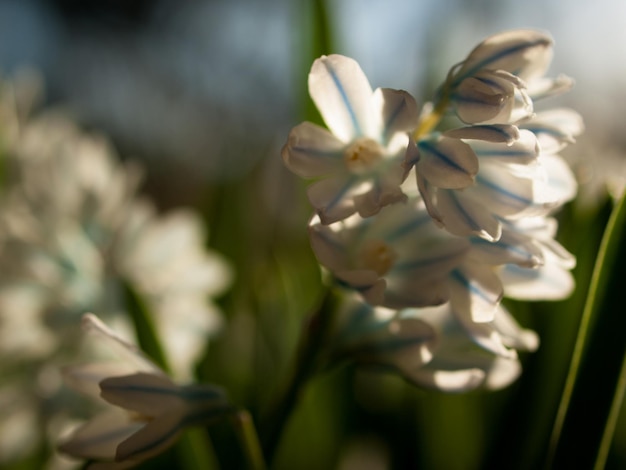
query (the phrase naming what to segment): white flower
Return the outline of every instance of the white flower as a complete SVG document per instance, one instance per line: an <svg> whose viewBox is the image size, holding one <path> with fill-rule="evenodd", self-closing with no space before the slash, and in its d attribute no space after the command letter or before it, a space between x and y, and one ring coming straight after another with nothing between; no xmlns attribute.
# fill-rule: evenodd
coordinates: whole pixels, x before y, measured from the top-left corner
<svg viewBox="0 0 626 470"><path fill-rule="evenodd" d="M573 83L568 77L562 76L553 79L544 77L553 56L553 40L548 34L532 30L513 30L491 36L476 46L464 61L451 70L442 93L449 93L449 97L460 119L467 123L480 124L503 123L514 123L533 114L533 100L564 92L570 89Z"/></svg>
<svg viewBox="0 0 626 470"><path fill-rule="evenodd" d="M338 310L335 331L330 340L335 360L349 358L359 363L397 371L402 374L410 373L432 359L432 352L438 341L435 331L429 324L418 318L407 317L403 318L399 317L396 310L372 306L362 301L353 293L346 293Z"/></svg>
<svg viewBox="0 0 626 470"><path fill-rule="evenodd" d="M498 275L502 282L505 295L508 297L523 300L560 300L568 297L574 289L575 283L570 270L574 268L576 261L574 257L554 239L557 229L557 221L551 218L536 217L523 220L508 226L508 230L514 232L518 238L526 238L526 247L531 243L539 262L533 266L509 263L499 268Z"/></svg>
<svg viewBox="0 0 626 470"><path fill-rule="evenodd" d="M136 464L160 453L175 442L184 428L193 425L206 423L227 412L231 408L221 390L210 385L195 385L181 386L176 384L134 346L117 335L91 314L83 316L83 327L120 354L117 362L93 363L65 368L66 382L78 391L101 398L110 405L114 405L74 431L69 439L60 445L61 451L79 458L119 462L122 469L128 464Z"/></svg>
<svg viewBox="0 0 626 470"><path fill-rule="evenodd" d="M309 225L311 244L319 262L333 273L339 282L356 290L371 304L395 308L436 305L448 301L448 274L461 263L469 247L467 240L451 236L433 223L420 200L412 200L384 208L376 217L364 219L355 214L346 220L325 226L315 216Z"/></svg>
<svg viewBox="0 0 626 470"><path fill-rule="evenodd" d="M584 130L584 124L582 118L579 113L571 109L565 108L554 108L544 111L538 112L530 118L521 121L516 124L521 128L529 130L535 134L538 140L542 154L556 154L568 145L575 142L575 138L579 136Z"/></svg>
<svg viewBox="0 0 626 470"><path fill-rule="evenodd" d="M16 166L18 179L10 182L0 214L4 249L0 250L0 258L7 269L0 276L0 302L11 302L21 292L27 292L39 302L31 302L26 306L34 311L26 315L32 319L45 314L55 320L44 323L62 337L63 325L72 324L72 318L86 310L97 309L108 315L118 315L126 309L120 287L122 282L129 282L146 301L150 310L154 312L157 331L165 340L164 346L177 376L189 377L195 362L202 352L208 336L220 326L220 314L209 298L223 291L233 276L222 258L204 248L206 234L200 218L190 210L176 210L160 218L150 202L137 196L139 175L135 167L118 163L115 155L105 140L83 134L63 116L52 114L26 122L20 137L9 146L12 164ZM0 315L14 315L5 311Z"/></svg>
<svg viewBox="0 0 626 470"><path fill-rule="evenodd" d="M58 414L64 391L56 372L48 373L52 364L76 353L77 343L76 319L86 311L97 310L118 328L132 331L124 289L127 284L144 300L158 336L163 338L163 348L175 378L190 378L210 336L220 327L221 314L210 298L226 288L232 277L229 267L220 256L205 248L206 232L199 216L188 210L175 210L161 218L150 202L137 196L140 173L133 164L121 163L105 139L84 133L64 115L50 112L22 121L16 131L7 134L5 167L7 171L0 204L0 312L0 349L3 373L18 378L41 423L50 423ZM44 382L37 379L43 374L53 378ZM0 388L10 387L8 377ZM34 439L42 434L32 429Z"/></svg>
<svg viewBox="0 0 626 470"><path fill-rule="evenodd" d="M562 193L559 186L550 177L551 160L548 156L544 159L539 158L540 149L534 133L524 129L519 130L519 137L511 142L506 140L511 132L502 133L501 141L481 139L484 133L482 127L476 134L480 139L471 138L475 132L472 127L454 134L471 150L468 154L478 161L475 175L470 183L460 187L448 183L443 172L441 178L433 178L429 166L420 167L423 153L429 158L452 162L452 157L430 139L419 140L415 151L407 153L407 165L416 164L417 183L429 212L435 221L452 233L461 236L478 235L490 241L497 241L501 235L501 219L515 220L523 217L546 214L563 203L567 194ZM499 131L502 126L490 126ZM451 171L450 181L455 178Z"/></svg>
<svg viewBox="0 0 626 470"><path fill-rule="evenodd" d="M128 280L146 300L155 319L156 327L176 377L188 379L191 375L191 367L204 351L207 338L221 326L221 316L217 307L210 302L210 298L223 292L232 281L232 273L226 262L216 253L209 252L204 248L205 231L199 216L188 210L176 210L159 218L152 205L137 201L117 236L114 265L120 276Z"/></svg>
<svg viewBox="0 0 626 470"><path fill-rule="evenodd" d="M357 212L364 217L376 214L382 207L406 199L400 188L403 178L402 161L408 142L407 133L413 130L417 122L417 109L414 99L406 92L380 88L373 91L367 79L357 63L352 59L339 55L321 56L314 62L309 77L309 92L329 130L307 122L301 124L292 130L282 152L285 163L294 173L306 178L323 178L311 184L308 190L308 196L323 224L335 222Z"/></svg>
<svg viewBox="0 0 626 470"><path fill-rule="evenodd" d="M477 343L474 330L470 335L452 311L450 304L422 309L408 309L401 312L400 317L413 317L418 318L435 328L438 339L437 347L433 350L433 359L423 366L415 369L405 378L419 386L450 392L462 392L481 387L493 390L506 387L516 379L522 371L515 349L533 351L538 347L537 335L531 331L522 329L506 310L500 307L492 322L482 324L481 341Z"/></svg>

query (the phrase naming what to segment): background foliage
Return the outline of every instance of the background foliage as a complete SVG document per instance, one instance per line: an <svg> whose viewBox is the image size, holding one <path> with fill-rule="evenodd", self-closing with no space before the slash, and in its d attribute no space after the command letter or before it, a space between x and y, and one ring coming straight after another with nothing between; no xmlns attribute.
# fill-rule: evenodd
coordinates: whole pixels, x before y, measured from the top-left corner
<svg viewBox="0 0 626 470"><path fill-rule="evenodd" d="M624 63L615 59L626 44L625 31L616 22L625 7L618 1L601 0L592 7L583 2L466 2L356 1L200 1L0 1L0 67L8 77L28 66L40 71L47 88L48 105L68 108L82 125L107 132L124 157L139 159L147 170L144 190L164 209L188 204L201 212L209 229L208 245L224 254L236 270L234 287L219 300L226 318L223 332L210 346L196 373L199 379L224 385L235 403L247 407L258 422L289 375L302 326L321 298L322 286L319 269L310 249L305 228L310 211L304 196L304 183L284 170L278 153L290 127L305 119L319 121L306 92L306 75L313 59L323 53L340 52L357 58L374 85L402 88L427 99L450 67L484 36L510 27L532 27L550 31L557 41L554 68L578 79L577 87L562 102L583 114L588 130L566 154L579 173L582 195L561 214L560 242L579 259L575 272L578 288L571 298L559 303L509 304L521 324L538 331L542 345L536 353L523 357L524 373L515 384L503 391L448 395L416 389L396 377L346 366L318 376L307 385L285 430L274 467L280 469L426 468L431 469L542 468L553 449L553 468L571 468L570 459L584 454L590 468L596 460L595 450L605 430L604 420L586 429L587 416L610 415L616 422L613 440L609 437L607 469L626 466L626 416L619 416L621 395L613 407L607 407L623 383L624 333L621 307L623 215L614 216L612 239L604 242L607 267L595 275L600 287L592 301L587 299L597 254L613 203L606 187L605 168L611 172L610 188L623 186L625 141L616 100L624 99ZM207 468L239 468L245 465L232 427L225 421L210 429L210 447L203 431L193 431L176 448L144 468L167 468L204 463ZM563 443L549 451L548 445L578 336L583 360L563 429ZM38 468L43 452L10 468Z"/></svg>

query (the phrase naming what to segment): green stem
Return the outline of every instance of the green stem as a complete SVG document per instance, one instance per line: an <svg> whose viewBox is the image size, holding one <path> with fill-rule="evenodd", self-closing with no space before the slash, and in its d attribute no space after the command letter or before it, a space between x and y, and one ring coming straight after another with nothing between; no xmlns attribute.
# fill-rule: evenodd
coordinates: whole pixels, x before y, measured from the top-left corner
<svg viewBox="0 0 626 470"><path fill-rule="evenodd" d="M150 356L153 361L167 373L171 372L166 355L163 349L154 324L152 316L144 300L135 290L130 283L124 281L123 288L128 312L133 322L139 345L144 352Z"/></svg>
<svg viewBox="0 0 626 470"><path fill-rule="evenodd" d="M290 379L264 420L265 425L263 435L263 448L267 461L271 464L284 428L304 389L307 382L320 368L320 353L328 332L332 324L336 303L336 299L334 294L329 288L319 308L308 321L301 336L300 343Z"/></svg>
<svg viewBox="0 0 626 470"><path fill-rule="evenodd" d="M262 451L257 432L250 414L247 410L239 410L233 414L231 420L233 421L235 430L245 454L248 464L249 470L264 470L267 468L264 460Z"/></svg>
<svg viewBox="0 0 626 470"><path fill-rule="evenodd" d="M623 359L618 382L605 428L603 433L594 467L594 470L601 470L606 467L606 463L613 439L614 432L616 427L623 401L626 389L626 353Z"/></svg>
<svg viewBox="0 0 626 470"><path fill-rule="evenodd" d="M600 457L600 449L611 433L611 414L615 407L612 403L620 396L620 385L623 381L623 363L626 352L626 343L623 336L626 320L620 307L622 303L623 279L626 274L626 269L622 260L626 257L626 246L622 243L626 232L626 197L613 210L605 231L594 269L568 375L554 425L546 461L546 468L592 468Z"/></svg>
<svg viewBox="0 0 626 470"><path fill-rule="evenodd" d="M432 131L438 125L445 113L449 103L448 93L444 92L441 97L437 102L433 110L427 115L421 119L416 130L415 129L414 136L415 140L416 140Z"/></svg>

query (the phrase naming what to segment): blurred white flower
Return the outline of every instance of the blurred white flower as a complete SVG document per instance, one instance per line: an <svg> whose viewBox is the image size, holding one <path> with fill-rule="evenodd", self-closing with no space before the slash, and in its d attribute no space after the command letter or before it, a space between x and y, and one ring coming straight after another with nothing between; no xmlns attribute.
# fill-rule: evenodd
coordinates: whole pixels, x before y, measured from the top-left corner
<svg viewBox="0 0 626 470"><path fill-rule="evenodd" d="M83 317L83 328L94 336L91 340L105 341L105 346L119 353L116 361L90 363L64 368L65 380L72 388L113 405L78 428L59 446L62 452L79 458L117 462L106 468L126 468L159 454L174 443L187 426L205 424L229 411L231 407L222 390L210 385L177 385L160 369L148 359L136 348L107 327L94 315L88 314Z"/></svg>
<svg viewBox="0 0 626 470"><path fill-rule="evenodd" d="M33 409L44 423L60 408L60 380L49 380L55 373L47 373L76 352L78 340L76 321L85 311L96 310L123 331L133 330L127 312L127 284L144 301L173 373L178 378L189 379L211 336L221 325L221 314L211 299L229 286L232 276L229 266L220 256L205 247L206 232L200 217L190 210L175 210L161 217L150 202L137 194L141 173L132 163L122 163L104 138L84 133L64 114L49 112L29 119L15 116L10 132L4 133L6 179L0 202L0 311L0 366L4 372L2 387L30 383L23 395L30 397ZM47 380L39 380L43 373Z"/></svg>

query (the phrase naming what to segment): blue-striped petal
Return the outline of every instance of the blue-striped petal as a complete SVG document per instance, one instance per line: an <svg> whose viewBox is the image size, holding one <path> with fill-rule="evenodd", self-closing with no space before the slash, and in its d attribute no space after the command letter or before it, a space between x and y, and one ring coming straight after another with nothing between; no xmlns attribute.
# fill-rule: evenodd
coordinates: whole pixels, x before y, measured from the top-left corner
<svg viewBox="0 0 626 470"><path fill-rule="evenodd" d="M539 31L522 29L503 32L489 37L473 49L454 75L453 85L457 84L467 77L475 74L482 69L504 70L517 75L524 79L542 76L551 61L553 40L550 36Z"/></svg>
<svg viewBox="0 0 626 470"><path fill-rule="evenodd" d="M308 122L304 122L293 129L290 133L287 142L282 150L282 157L287 167L297 175L307 178L322 176L336 172L346 167L343 160L343 151L345 144L337 139L332 133L325 129Z"/></svg>
<svg viewBox="0 0 626 470"><path fill-rule="evenodd" d="M182 405L183 401L179 395L180 387L173 383L169 378L156 376L151 374L138 373L126 376L108 378L100 382L101 394L102 398L112 404L148 416L154 416L170 408Z"/></svg>
<svg viewBox="0 0 626 470"><path fill-rule="evenodd" d="M493 215L490 210L489 206L468 197L463 193L468 191L467 188L464 192L453 190L448 190L438 189L434 195L432 190L429 195L432 199L436 194L436 204L430 203L432 207L435 207L436 212L429 208L429 211L433 217L438 216L438 220L451 234L462 236L476 235L491 241L497 241L501 235L501 224Z"/></svg>
<svg viewBox="0 0 626 470"><path fill-rule="evenodd" d="M524 268L514 265L507 265L498 273L504 287L504 291L507 297L523 300L560 300L568 297L572 292L575 286L575 282L573 277L569 270L558 263L547 260L543 266L534 269L528 268Z"/></svg>
<svg viewBox="0 0 626 470"><path fill-rule="evenodd" d="M355 212L354 202L352 196L359 187L357 185L358 177L345 174L339 174L313 183L308 187L307 192L308 197L311 204L315 209L323 224L328 224L342 220L349 216Z"/></svg>
<svg viewBox="0 0 626 470"><path fill-rule="evenodd" d="M431 139L426 139L418 141L419 160L416 166L416 171L433 185L442 188L463 188L472 184L478 171L478 160L471 147L461 140L441 136Z"/></svg>
<svg viewBox="0 0 626 470"><path fill-rule="evenodd" d="M519 137L509 144L494 142L488 142L484 140L473 140L470 144L474 152L481 163L485 159L503 161L501 162L524 164L530 162L537 158L540 152L540 148L536 137L532 132L523 129L519 131Z"/></svg>
<svg viewBox="0 0 626 470"><path fill-rule="evenodd" d="M309 92L330 131L342 141L346 143L359 136L374 137L376 124L372 121L374 115L371 111L372 105L371 101L373 92L365 75L356 61L344 56L335 54L327 56L322 56L313 62L308 82Z"/></svg>
<svg viewBox="0 0 626 470"><path fill-rule="evenodd" d="M487 266L476 263L467 263L452 272L450 278L450 299L452 311L464 322L469 320L480 323L493 321L498 306L503 296L503 289L499 277Z"/></svg>
<svg viewBox="0 0 626 470"><path fill-rule="evenodd" d="M86 459L111 460L115 457L117 446L145 426L145 422L133 421L129 420L127 414L121 410L112 410L98 415L75 430L69 438L59 446L59 451L77 457Z"/></svg>
<svg viewBox="0 0 626 470"><path fill-rule="evenodd" d="M115 458L118 461L135 460L142 461L159 454L175 443L184 428L184 408L177 408L158 416L154 419L148 422L145 426L122 442L118 445Z"/></svg>
<svg viewBox="0 0 626 470"><path fill-rule="evenodd" d="M509 145L513 143L520 138L520 133L517 126L508 124L493 124L489 125L476 125L457 128L444 132L443 135L447 137L459 139L466 139L498 143L503 143Z"/></svg>
<svg viewBox="0 0 626 470"><path fill-rule="evenodd" d="M397 90L385 88L379 88L374 91L373 102L374 100L374 112L382 117L381 142L386 143L397 133L407 133L411 132L416 128L419 117L419 112L414 98L408 93L402 90Z"/></svg>

